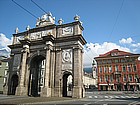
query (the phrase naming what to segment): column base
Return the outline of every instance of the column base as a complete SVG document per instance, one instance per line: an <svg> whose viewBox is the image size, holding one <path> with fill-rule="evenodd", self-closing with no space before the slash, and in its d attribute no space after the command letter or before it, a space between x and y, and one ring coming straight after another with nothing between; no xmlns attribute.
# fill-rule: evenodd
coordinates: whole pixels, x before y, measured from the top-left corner
<svg viewBox="0 0 140 140"><path fill-rule="evenodd" d="M42 97L52 97L51 90L51 88L45 87L42 89L42 94L39 95Z"/></svg>
<svg viewBox="0 0 140 140"><path fill-rule="evenodd" d="M28 96L28 93L26 87L18 87L17 86L15 95L26 96Z"/></svg>
<svg viewBox="0 0 140 140"><path fill-rule="evenodd" d="M54 97L62 97L62 89L61 91L60 87L55 87L54 92Z"/></svg>
<svg viewBox="0 0 140 140"><path fill-rule="evenodd" d="M4 95L8 95L8 86L4 86L6 87L3 87L3 93Z"/></svg>
<svg viewBox="0 0 140 140"><path fill-rule="evenodd" d="M73 93L72 98L81 98L85 97L85 93L82 87L77 87L79 86L73 88Z"/></svg>

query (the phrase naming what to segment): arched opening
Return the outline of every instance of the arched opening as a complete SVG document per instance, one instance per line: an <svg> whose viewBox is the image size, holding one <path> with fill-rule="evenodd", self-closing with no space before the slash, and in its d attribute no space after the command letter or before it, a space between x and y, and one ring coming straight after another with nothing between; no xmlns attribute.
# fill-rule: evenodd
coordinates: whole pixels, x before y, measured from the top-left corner
<svg viewBox="0 0 140 140"><path fill-rule="evenodd" d="M63 94L62 92L63 97L72 97L72 87L73 89L72 82L72 74L69 72L65 72L63 76Z"/></svg>
<svg viewBox="0 0 140 140"><path fill-rule="evenodd" d="M31 96L37 97L41 95L40 94L44 85L44 81L45 65L45 57L41 55L34 57L31 62L30 65L30 73L29 82L28 95Z"/></svg>
<svg viewBox="0 0 140 140"><path fill-rule="evenodd" d="M16 74L14 74L11 79L11 86L10 90L11 88L10 93L11 95L15 95L17 86L18 86L18 75Z"/></svg>

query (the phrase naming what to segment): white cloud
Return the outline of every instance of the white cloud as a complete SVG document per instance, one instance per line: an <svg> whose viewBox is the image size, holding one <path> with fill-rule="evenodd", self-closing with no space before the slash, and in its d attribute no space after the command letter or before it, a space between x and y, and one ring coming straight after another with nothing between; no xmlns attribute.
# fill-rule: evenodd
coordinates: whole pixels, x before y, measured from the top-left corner
<svg viewBox="0 0 140 140"><path fill-rule="evenodd" d="M135 41L130 37L126 39L124 38L123 38L120 40L119 41L120 45L115 44L117 43L109 42L105 42L101 44L97 43L88 43L85 48L84 59L84 66L91 66L92 62L93 59L101 54L103 54L110 51L114 49L118 49L124 51L133 53L140 54L140 43Z"/></svg>
<svg viewBox="0 0 140 140"><path fill-rule="evenodd" d="M131 40L133 39L129 37L130 38L125 39L123 38L120 40L119 41L120 44L130 44L135 41Z"/></svg>
<svg viewBox="0 0 140 140"><path fill-rule="evenodd" d="M132 44L132 47L140 47L140 43L135 43L137 44Z"/></svg>
<svg viewBox="0 0 140 140"><path fill-rule="evenodd" d="M120 46L114 43L108 42L104 42L103 44L95 43L96 44L91 43L87 44L85 49L84 58L84 66L86 67L91 66L92 62L93 59L101 54L103 54L114 49L118 49L123 51L130 52L130 49L125 47Z"/></svg>
<svg viewBox="0 0 140 140"><path fill-rule="evenodd" d="M11 49L6 46L12 44L12 37L11 39L7 38L4 34L0 33L0 50L5 49L9 51L11 51L9 50Z"/></svg>

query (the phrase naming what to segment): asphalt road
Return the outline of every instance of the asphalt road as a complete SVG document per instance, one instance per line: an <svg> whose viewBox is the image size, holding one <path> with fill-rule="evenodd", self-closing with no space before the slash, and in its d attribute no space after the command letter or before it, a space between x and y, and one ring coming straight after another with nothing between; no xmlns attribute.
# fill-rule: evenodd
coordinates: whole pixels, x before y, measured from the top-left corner
<svg viewBox="0 0 140 140"><path fill-rule="evenodd" d="M50 102L44 103L42 104L55 105L53 104L58 105L139 105L140 103L140 97L139 99L140 95L139 94L135 95L131 94L127 95L129 94L118 94L120 95L112 94L103 94L87 93L86 96L86 98L75 100L68 100L61 102L62 101L54 102Z"/></svg>
<svg viewBox="0 0 140 140"><path fill-rule="evenodd" d="M36 97L18 96L14 96L0 95L0 104L3 105L140 105L140 93L133 93L135 94L129 93L125 93L113 92L115 93L109 92L86 92L86 97L82 99L64 98L59 98L55 97L51 98L40 97Z"/></svg>

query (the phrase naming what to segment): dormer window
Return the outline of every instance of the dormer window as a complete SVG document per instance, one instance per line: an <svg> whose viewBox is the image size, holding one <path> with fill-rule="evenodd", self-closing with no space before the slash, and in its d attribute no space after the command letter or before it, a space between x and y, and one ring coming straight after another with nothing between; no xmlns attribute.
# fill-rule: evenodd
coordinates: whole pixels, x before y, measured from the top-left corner
<svg viewBox="0 0 140 140"><path fill-rule="evenodd" d="M118 54L118 52L113 52L112 51L111 56L117 56Z"/></svg>

